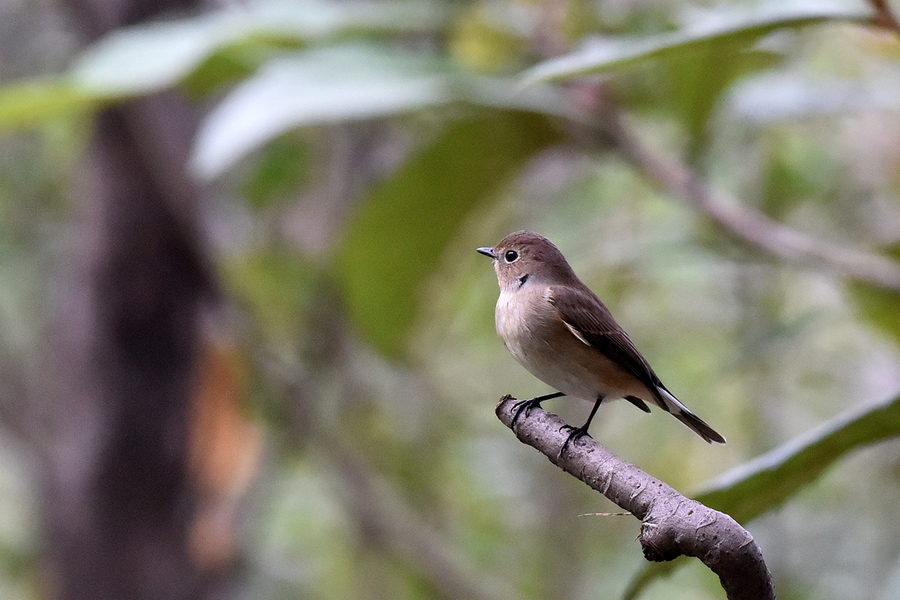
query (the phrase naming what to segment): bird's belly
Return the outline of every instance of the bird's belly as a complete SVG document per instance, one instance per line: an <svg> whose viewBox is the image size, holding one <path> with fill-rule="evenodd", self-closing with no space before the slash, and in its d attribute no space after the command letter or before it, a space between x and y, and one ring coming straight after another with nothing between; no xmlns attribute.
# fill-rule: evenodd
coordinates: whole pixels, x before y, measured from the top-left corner
<svg viewBox="0 0 900 600"><path fill-rule="evenodd" d="M616 370L615 366L596 351L586 356L578 348L576 352L561 352L549 346L544 348L536 345L530 348L522 348L520 353L512 353L526 369L543 382L571 397L592 401L601 396L608 399L621 398L628 394L605 374L612 373Z"/></svg>
<svg viewBox="0 0 900 600"><path fill-rule="evenodd" d="M559 321L532 319L525 321L512 318L514 311L497 311L497 329L513 357L537 378L568 396L593 401L600 396L610 400L632 395L650 400L647 389L617 364L595 348L580 341Z"/></svg>

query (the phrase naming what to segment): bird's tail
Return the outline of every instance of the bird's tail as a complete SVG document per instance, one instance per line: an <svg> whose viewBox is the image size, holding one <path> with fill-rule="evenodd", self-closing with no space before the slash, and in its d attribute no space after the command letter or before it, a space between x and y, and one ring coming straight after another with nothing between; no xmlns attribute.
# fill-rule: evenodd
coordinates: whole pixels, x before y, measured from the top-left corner
<svg viewBox="0 0 900 600"><path fill-rule="evenodd" d="M660 386L658 388L659 395L664 404L662 408L670 413L705 440L710 443L715 442L725 444L726 439L693 413L669 392L664 387Z"/></svg>

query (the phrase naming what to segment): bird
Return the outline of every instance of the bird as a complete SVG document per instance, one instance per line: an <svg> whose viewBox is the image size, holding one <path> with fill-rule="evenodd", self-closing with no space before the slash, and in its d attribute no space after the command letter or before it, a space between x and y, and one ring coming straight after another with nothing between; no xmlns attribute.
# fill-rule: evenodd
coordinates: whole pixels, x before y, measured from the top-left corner
<svg viewBox="0 0 900 600"><path fill-rule="evenodd" d="M577 277L560 250L549 240L540 234L524 230L511 233L494 246L477 248L477 252L492 258L500 290L495 312L496 330L512 356L534 376L559 391L517 402L512 423L546 400L566 396L582 399L594 403L586 422L580 427L566 426L571 430L560 450L560 454L581 437L589 436L588 429L602 402L623 398L643 411L651 413L648 402L671 414L707 442L726 443L725 438L692 412L665 387L648 362L597 295Z"/></svg>

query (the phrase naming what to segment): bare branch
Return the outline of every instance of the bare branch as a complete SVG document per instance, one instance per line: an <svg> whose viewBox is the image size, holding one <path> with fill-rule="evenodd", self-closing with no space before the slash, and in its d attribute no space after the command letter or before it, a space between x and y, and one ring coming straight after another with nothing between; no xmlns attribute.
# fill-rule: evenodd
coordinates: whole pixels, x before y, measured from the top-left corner
<svg viewBox="0 0 900 600"><path fill-rule="evenodd" d="M660 187L683 200L707 216L729 234L785 260L815 268L829 271L881 287L900 291L900 266L888 258L861 250L851 249L816 238L772 220L762 213L747 206L725 190L712 186L689 166L676 158L653 150L635 135L604 88L594 84L584 84L574 89L576 101L591 117L592 125L605 143L612 145L625 160Z"/></svg>
<svg viewBox="0 0 900 600"><path fill-rule="evenodd" d="M685 497L669 486L623 460L587 436L569 446L564 456L558 456L567 435L563 429L567 424L556 416L536 407L527 416L522 414L513 430L519 440L543 453L552 463L604 495L616 504L642 521L639 539L645 556L649 561L670 561L682 555L697 557L718 576L729 600L766 600L775 598L774 588L760 549L750 534L728 515L711 509L696 501ZM516 399L507 395L501 399L496 409L497 416L506 426L511 427Z"/></svg>
<svg viewBox="0 0 900 600"><path fill-rule="evenodd" d="M888 5L886 0L869 0L869 4L875 9L875 16L874 21L877 26L890 30L897 34L900 34L900 21Z"/></svg>

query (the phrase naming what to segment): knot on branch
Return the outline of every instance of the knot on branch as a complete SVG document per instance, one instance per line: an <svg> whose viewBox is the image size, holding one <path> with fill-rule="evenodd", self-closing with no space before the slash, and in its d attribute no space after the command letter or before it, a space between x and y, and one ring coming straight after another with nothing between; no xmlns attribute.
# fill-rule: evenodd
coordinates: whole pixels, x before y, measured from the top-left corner
<svg viewBox="0 0 900 600"><path fill-rule="evenodd" d="M681 553L676 544L673 543L674 539L668 532L660 532L660 530L655 524L649 523L643 523L641 530L641 534L639 539L645 559L651 562L664 562L676 559Z"/></svg>
<svg viewBox="0 0 900 600"><path fill-rule="evenodd" d="M718 517L719 513L693 500L683 499L674 512L670 512L664 507L654 507L642 524L640 537L640 541L645 558L649 561L658 562L673 560L681 555L694 556L703 560L714 554L722 541L722 533ZM742 532L741 527L732 521Z"/></svg>

